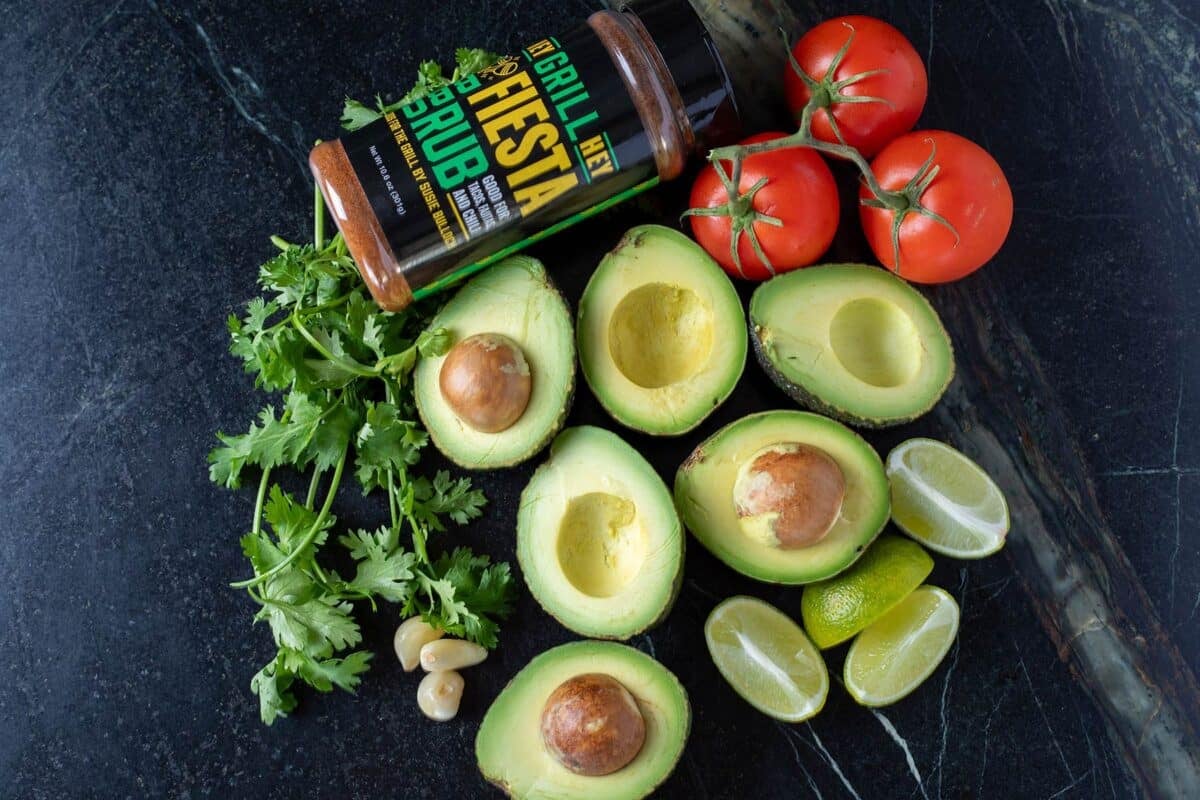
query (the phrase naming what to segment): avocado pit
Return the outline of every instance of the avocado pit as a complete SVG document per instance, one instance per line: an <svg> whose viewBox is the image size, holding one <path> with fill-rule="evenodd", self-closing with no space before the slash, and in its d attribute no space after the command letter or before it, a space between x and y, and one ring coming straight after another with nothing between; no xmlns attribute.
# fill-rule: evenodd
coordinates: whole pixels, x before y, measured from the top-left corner
<svg viewBox="0 0 1200 800"><path fill-rule="evenodd" d="M757 451L740 466L733 488L733 501L743 532L757 541L786 550L808 547L818 543L827 535L839 518L846 492L846 479L838 463L825 451L809 444L790 442L770 445Z"/></svg>
<svg viewBox="0 0 1200 800"><path fill-rule="evenodd" d="M507 336L493 333L480 333L465 338L454 345L444 359L439 375L439 386L443 399L456 416L473 429L486 433L498 433L511 427L523 414L528 406L532 390L531 373L524 354L519 345Z"/></svg>
<svg viewBox="0 0 1200 800"><path fill-rule="evenodd" d="M570 678L558 686L548 697L541 715L541 735L548 752L567 769L577 774L588 776L602 776L618 771L633 761L641 750L646 736L645 721L635 699L625 686L609 675L600 673L586 673Z"/></svg>

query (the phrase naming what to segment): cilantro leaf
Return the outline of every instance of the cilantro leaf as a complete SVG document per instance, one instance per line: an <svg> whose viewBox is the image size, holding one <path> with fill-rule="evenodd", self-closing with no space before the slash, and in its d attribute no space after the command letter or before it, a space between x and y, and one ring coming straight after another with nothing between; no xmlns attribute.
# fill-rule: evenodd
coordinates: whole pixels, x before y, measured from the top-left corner
<svg viewBox="0 0 1200 800"><path fill-rule="evenodd" d="M412 582L417 561L417 554L406 552L396 546L396 531L385 527L373 533L360 530L339 539L358 560L355 577L346 585L349 589L370 596L377 596L389 602L405 604L410 600L414 588Z"/></svg>
<svg viewBox="0 0 1200 800"><path fill-rule="evenodd" d="M299 450L299 437L302 433L285 422L276 418L273 407L268 406L259 412L259 424L251 424L247 434L227 435L218 431L217 436L224 446L212 450L208 456L210 479L231 489L240 487L240 472L248 463L266 468L282 463Z"/></svg>
<svg viewBox="0 0 1200 800"><path fill-rule="evenodd" d="M357 130L380 118L381 114L378 110L365 105L356 99L345 97L341 120L342 128L351 131ZM383 106L382 102L377 98L377 106Z"/></svg>
<svg viewBox="0 0 1200 800"><path fill-rule="evenodd" d="M480 48L458 48L455 53L455 67L451 75L447 76L440 65L433 61L424 61L418 66L416 84L396 102L386 103L377 94L374 109L349 97L345 98L341 119L343 129L354 131L377 120L385 114L395 111L408 104L424 97L435 90L451 84L500 60L498 55Z"/></svg>
<svg viewBox="0 0 1200 800"><path fill-rule="evenodd" d="M436 532L446 529L441 517L448 516L456 523L462 525L482 515L482 508L487 502L482 491L473 488L469 478L452 479L447 471L439 469L432 482L423 477L413 480L414 504L414 515Z"/></svg>
<svg viewBox="0 0 1200 800"><path fill-rule="evenodd" d="M364 422L358 432L355 444L356 475L365 492L386 486L388 471L401 472L408 466L417 463L420 457L420 451L428 441L428 434L419 428L416 422L402 418L398 409L394 404L382 402L378 403L368 403Z"/></svg>
<svg viewBox="0 0 1200 800"><path fill-rule="evenodd" d="M352 606L350 602L320 595L300 602L294 602L281 598L266 597L256 619L265 620L269 623L277 646L313 653L323 653L335 651L358 644L361 640L361 630L351 615ZM274 581L265 584L270 588Z"/></svg>
<svg viewBox="0 0 1200 800"><path fill-rule="evenodd" d="M369 669L369 662L374 655L368 651L355 651L342 658L332 657L318 659L306 653L285 648L280 651L279 658L286 664L289 671L298 676L319 692L330 692L335 686L352 694L361 681L361 674Z"/></svg>
<svg viewBox="0 0 1200 800"><path fill-rule="evenodd" d="M479 71L499 61L499 55L480 48L457 48L455 52L456 67L454 74L455 81Z"/></svg>
<svg viewBox="0 0 1200 800"><path fill-rule="evenodd" d="M281 668L279 655L256 673L251 682L251 691L260 698L260 715L264 723L269 726L278 718L286 717L297 705L295 694L289 690L296 675Z"/></svg>

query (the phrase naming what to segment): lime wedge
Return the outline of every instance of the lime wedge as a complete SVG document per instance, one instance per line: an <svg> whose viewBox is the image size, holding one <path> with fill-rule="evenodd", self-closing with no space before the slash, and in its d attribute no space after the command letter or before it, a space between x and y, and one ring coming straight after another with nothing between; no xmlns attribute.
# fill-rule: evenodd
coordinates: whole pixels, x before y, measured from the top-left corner
<svg viewBox="0 0 1200 800"><path fill-rule="evenodd" d="M824 650L849 639L895 606L928 577L934 566L932 559L918 543L897 535L885 535L878 538L852 566L834 577L806 586L803 593L801 607L805 628L815 644Z"/></svg>
<svg viewBox="0 0 1200 800"><path fill-rule="evenodd" d="M1007 504L998 486L978 465L956 450L941 442L917 437L904 442L889 453L886 468L891 487L893 520L903 531L938 553L957 558L980 558L996 552L1003 546L1010 522Z"/></svg>
<svg viewBox="0 0 1200 800"><path fill-rule="evenodd" d="M798 625L776 608L760 600L744 596L735 596L724 601L711 612L705 626L705 639L713 661L727 682L751 705L766 715L787 722L798 722L811 718L821 710L828 694L829 682L827 669L818 651Z"/></svg>
<svg viewBox="0 0 1200 800"><path fill-rule="evenodd" d="M897 606L858 635L850 647L844 665L844 682L848 691L857 702L866 706L884 706L898 701L913 691L934 672L949 650L957 634L960 615L959 608L953 597L940 588L924 585L915 590Z"/></svg>

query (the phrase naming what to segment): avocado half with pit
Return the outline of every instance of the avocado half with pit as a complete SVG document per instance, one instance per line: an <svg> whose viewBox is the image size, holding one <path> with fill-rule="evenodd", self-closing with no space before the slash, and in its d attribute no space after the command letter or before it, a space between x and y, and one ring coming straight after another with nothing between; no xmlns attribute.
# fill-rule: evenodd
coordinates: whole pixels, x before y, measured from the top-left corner
<svg viewBox="0 0 1200 800"><path fill-rule="evenodd" d="M590 800L633 800L647 796L670 775L682 754L690 729L691 710L684 687L666 667L637 649L611 642L581 641L557 646L533 658L495 699L481 723L475 745L478 766L485 778L519 800L569 799Z"/></svg>
<svg viewBox="0 0 1200 800"><path fill-rule="evenodd" d="M730 423L699 445L680 467L675 478L674 498L683 523L710 552L740 573L761 581L793 585L810 583L833 576L851 565L885 526L890 514L890 488L880 457L862 437L837 421L810 412L779 410L753 414Z"/></svg>
<svg viewBox="0 0 1200 800"><path fill-rule="evenodd" d="M684 541L682 527L666 485L647 461L615 434L589 425L565 429L551 445L550 456L535 472L521 496L517 520L517 557L530 592L544 609L572 631L595 638L626 639L654 625L668 613L675 600L682 576Z"/></svg>
<svg viewBox="0 0 1200 800"><path fill-rule="evenodd" d="M693 429L730 395L744 368L748 345L741 302L729 278L701 247L678 231L654 224L633 227L601 262L588 283L580 302L577 331L581 365L586 380L603 407L621 424L653 435L678 435Z"/></svg>
<svg viewBox="0 0 1200 800"><path fill-rule="evenodd" d="M437 448L458 465L472 469L500 468L520 463L538 453L562 426L570 406L575 382L575 352L570 311L538 260L516 255L493 266L464 285L430 322L430 329L445 327L453 337L454 345L444 356L420 360L414 371L414 394L420 417Z"/></svg>
<svg viewBox="0 0 1200 800"><path fill-rule="evenodd" d="M860 427L887 427L908 422L928 412L940 399L954 376L954 358L951 342L934 308L917 290L885 269L861 264L820 265L780 275L761 285L753 294L749 312L751 333L757 358L772 380L801 405Z"/></svg>

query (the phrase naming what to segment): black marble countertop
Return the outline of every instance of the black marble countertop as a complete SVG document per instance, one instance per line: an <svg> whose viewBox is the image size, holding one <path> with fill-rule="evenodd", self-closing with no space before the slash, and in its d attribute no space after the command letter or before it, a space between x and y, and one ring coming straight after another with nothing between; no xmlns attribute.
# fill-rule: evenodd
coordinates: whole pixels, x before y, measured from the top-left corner
<svg viewBox="0 0 1200 800"><path fill-rule="evenodd" d="M583 0L460 0L447 3L86 1L1 4L0 252L0 797L486 797L495 794L475 772L472 745L479 718L502 685L538 651L573 638L524 595L488 665L470 672L462 715L445 726L425 722L414 704L416 681L389 656L393 615L364 613L366 644L381 654L356 695L303 693L299 712L267 729L248 681L272 650L246 596L226 586L246 570L237 542L253 505L252 491L228 492L208 483L204 459L218 428L241 430L262 401L227 350L223 319L254 295L255 268L271 251L267 236L306 237L312 203L305 158L311 141L336 134L341 99L407 86L417 61L468 43L502 50L567 26L593 9ZM932 579L963 605L962 636L922 690L880 713L858 708L835 684L824 712L810 724L777 725L740 702L713 668L702 643L702 621L720 597L749 592L798 614L799 592L742 580L697 546L689 548L683 593L666 623L632 642L677 672L693 699L694 724L685 758L658 796L674 798L1126 798L1195 784L1196 669L1200 638L1200 7L1184 0L913 3L873 0L864 4L797 3L803 24L851 10L879 14L905 30L928 62L932 90L922 126L953 129L984 144L1007 170L1017 203L1013 231L1003 252L981 274L930 294L956 338L961 376L936 415L870 438L882 450L913 434L949 438L1001 474L1017 520L1004 555L970 563L939 558ZM681 209L679 190L665 190L535 247L574 303L591 267L627 226ZM667 477L700 437L750 410L789 404L752 363L733 398L694 435L664 442L628 436ZM533 466L478 476L492 503L486 518L454 536L500 558L512 558L515 501ZM1141 706L1109 691L1107 635L1140 658ZM584 387L570 421L612 425ZM377 522L384 511L369 502L340 508L348 521ZM859 242L836 242L833 258L860 256ZM1147 767L1158 755L1174 750L1174 767Z"/></svg>

